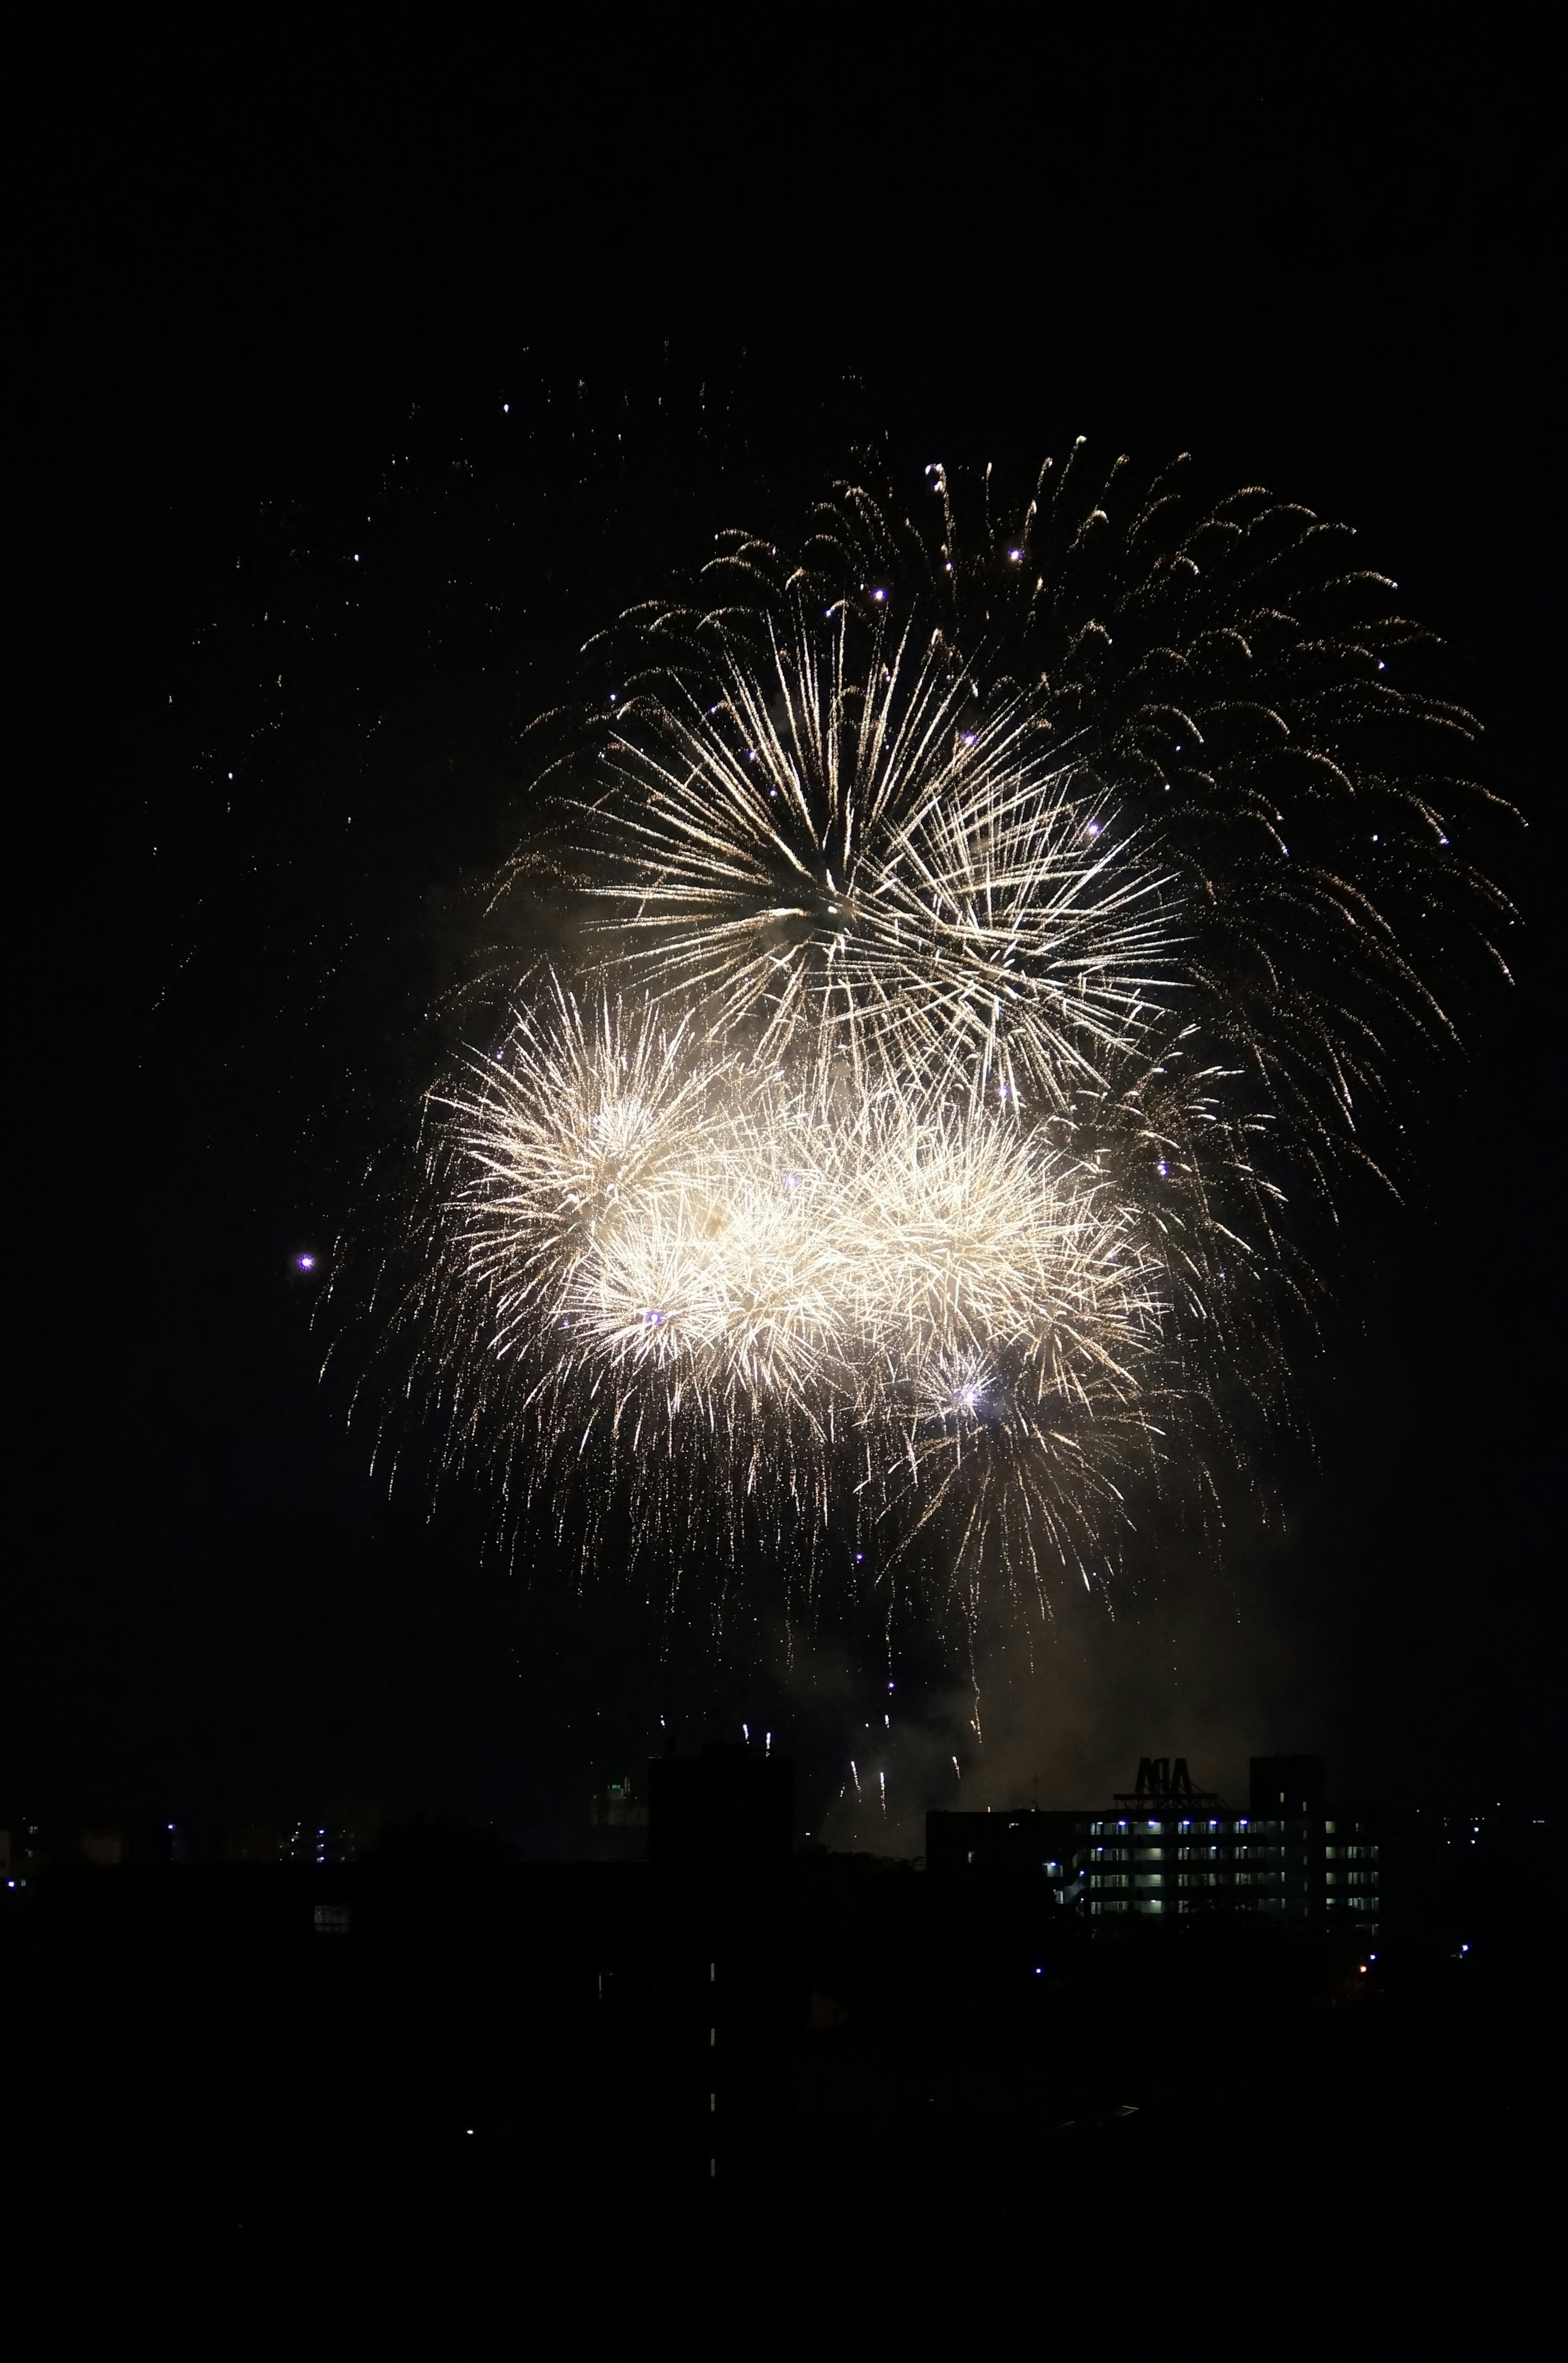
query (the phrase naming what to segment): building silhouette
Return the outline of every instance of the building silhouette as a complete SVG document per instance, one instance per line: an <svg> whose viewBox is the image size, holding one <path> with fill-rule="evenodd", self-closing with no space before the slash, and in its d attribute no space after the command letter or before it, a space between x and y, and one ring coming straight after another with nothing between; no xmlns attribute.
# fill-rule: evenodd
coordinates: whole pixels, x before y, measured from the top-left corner
<svg viewBox="0 0 1568 2363"><path fill-rule="evenodd" d="M754 2167L786 2104L789 2042L805 2009L790 1968L789 1930L793 1839L793 1769L791 1759L745 1745L711 1743L693 1755L668 1754L649 1763L648 1861L655 1966L650 1991L663 2031L666 2119L672 2164L683 2161L711 2181L726 2181Z"/></svg>

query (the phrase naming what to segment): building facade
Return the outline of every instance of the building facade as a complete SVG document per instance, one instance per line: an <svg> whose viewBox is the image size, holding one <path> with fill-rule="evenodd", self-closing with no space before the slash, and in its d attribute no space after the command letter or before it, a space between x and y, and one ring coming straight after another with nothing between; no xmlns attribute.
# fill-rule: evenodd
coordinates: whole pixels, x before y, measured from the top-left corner
<svg viewBox="0 0 1568 2363"><path fill-rule="evenodd" d="M1252 1758L1248 1808L1243 1812L1193 1786L1185 1758L1145 1758L1133 1791L1116 1794L1110 1811L933 1814L927 1817L927 1861L933 1871L1005 1871L1046 1881L1058 1903L1095 1921L1134 1915L1152 1917L1243 1913L1327 1926L1375 1927L1382 1914L1382 1847L1375 1818L1364 1811L1328 1804L1325 1759L1315 1758Z"/></svg>

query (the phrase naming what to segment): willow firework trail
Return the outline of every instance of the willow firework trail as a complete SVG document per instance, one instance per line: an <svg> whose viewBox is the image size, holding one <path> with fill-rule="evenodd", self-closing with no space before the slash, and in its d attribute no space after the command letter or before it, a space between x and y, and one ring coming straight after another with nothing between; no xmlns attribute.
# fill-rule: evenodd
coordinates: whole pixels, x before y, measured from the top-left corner
<svg viewBox="0 0 1568 2363"><path fill-rule="evenodd" d="M605 672L557 771L573 876L597 950L581 977L521 979L505 1038L433 1100L427 1183L399 1300L425 1391L452 1450L499 1454L513 1509L543 1503L591 1549L613 1513L635 1544L734 1560L756 1548L811 1571L824 1537L864 1529L974 1607L988 1581L1043 1592L1055 1569L1099 1565L1132 1481L1170 1481L1223 1436L1220 1398L1276 1388L1281 1300L1309 1291L1301 1221L1346 1163L1373 1158L1364 1125L1414 1044L1448 1032L1427 955L1500 901L1453 848L1449 814L1476 793L1433 763L1474 731L1460 710L1393 684L1388 665L1418 638L1384 578L1350 566L1344 532L1255 490L1197 509L1178 468L1140 487L1122 465L1096 480L1077 451L1009 519L981 487L974 535L943 471L931 471L929 530L858 487L840 487L795 555L731 536L687 600L635 611L588 651Z"/></svg>

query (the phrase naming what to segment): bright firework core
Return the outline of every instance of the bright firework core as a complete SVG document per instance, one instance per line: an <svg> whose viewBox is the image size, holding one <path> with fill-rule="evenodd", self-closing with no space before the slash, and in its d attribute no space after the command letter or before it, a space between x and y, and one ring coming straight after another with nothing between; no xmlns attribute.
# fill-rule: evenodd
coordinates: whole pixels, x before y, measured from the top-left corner
<svg viewBox="0 0 1568 2363"><path fill-rule="evenodd" d="M1002 1384L1043 1406L1103 1386L1132 1388L1132 1370L1158 1333L1160 1270L1135 1247L1129 1218L1105 1180L990 1104L967 1112L915 1102L884 1083L873 1091L714 1059L645 1006L629 1019L606 997L586 1016L558 986L547 1021L521 1019L503 1062L475 1066L476 1093L447 1104L466 1182L450 1209L467 1278L491 1309L491 1351L525 1356L536 1337L569 1335L584 1378L614 1373L667 1422L693 1408L709 1427L734 1423L754 1398L808 1420L898 1415L906 1423L974 1411Z"/></svg>
<svg viewBox="0 0 1568 2363"><path fill-rule="evenodd" d="M1265 1394L1278 1374L1277 1300L1307 1284L1281 1209L1322 1197L1337 1162L1365 1158L1357 1112L1384 1093L1393 1045L1446 1026L1416 962L1415 921L1486 891L1450 849L1451 819L1403 741L1467 719L1388 684L1386 655L1419 635L1390 611L1384 579L1349 571L1340 533L1254 491L1191 516L1179 478L1084 480L1078 455L969 551L941 471L929 535L858 490L841 491L796 559L738 536L723 544L693 602L635 612L606 641L615 681L555 771L570 816L570 871L599 953L583 974L520 982L505 1046L438 1091L430 1223L403 1308L419 1322L422 1378L454 1451L499 1454L510 1515L537 1503L590 1546L615 1503L636 1546L770 1555L809 1570L832 1536L937 1573L973 1610L988 1580L1043 1590L1055 1569L1101 1567L1134 1470L1160 1478L1222 1431L1213 1405L1236 1382Z"/></svg>

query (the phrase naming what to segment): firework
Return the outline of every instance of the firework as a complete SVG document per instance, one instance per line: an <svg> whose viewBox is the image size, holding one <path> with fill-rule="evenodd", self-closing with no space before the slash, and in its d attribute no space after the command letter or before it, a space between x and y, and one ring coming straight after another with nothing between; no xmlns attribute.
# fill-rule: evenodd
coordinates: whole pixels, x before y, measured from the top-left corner
<svg viewBox="0 0 1568 2363"><path fill-rule="evenodd" d="M1082 786L1030 702L1007 686L989 701L934 633L919 648L876 608L866 629L843 599L822 610L811 585L794 586L759 652L740 633L719 632L708 706L679 675L623 708L610 750L611 797L583 817L620 929L631 929L630 967L651 973L663 992L701 1000L718 1036L751 1035L764 1053L790 1053L806 1038L817 1058L984 1090L991 1083L1058 1101L1135 1032L1154 990L1171 980L1172 917L1159 875L1117 834L1104 793Z"/></svg>
<svg viewBox="0 0 1568 2363"><path fill-rule="evenodd" d="M1105 1439L1145 1417L1145 1364L1162 1338L1164 1273L1106 1176L1020 1123L1008 1103L962 1109L891 1090L834 1093L789 1070L719 1057L654 1007L602 997L586 1006L556 980L438 1105L434 1195L438 1237L407 1312L425 1343L449 1435L526 1438L524 1486L556 1488L588 1466L597 1486L630 1485L635 1528L665 1527L694 1470L701 1477L702 1517L734 1555L749 1526L826 1528L845 1490L875 1520L916 1488L921 1516L941 1505L962 1470L1000 1451L1009 1465L1031 1438L1067 1482L1033 1487L1034 1508L1063 1546L1081 1538L1081 1508Z"/></svg>
<svg viewBox="0 0 1568 2363"><path fill-rule="evenodd" d="M834 1533L877 1531L880 1563L939 1568L971 1611L992 1577L1045 1592L1055 1569L1099 1565L1134 1475L1162 1478L1223 1428L1217 1406L1238 1385L1266 1398L1280 1369L1280 1303L1310 1288L1297 1219L1350 1161L1373 1159L1364 1127L1410 1041L1448 1031L1424 948L1498 901L1452 846L1450 815L1472 793L1433 763L1474 727L1458 709L1392 683L1389 662L1419 638L1385 579L1350 565L1345 534L1256 490L1197 509L1177 469L1139 488L1121 466L1095 481L1077 451L1010 520L985 494L972 547L945 475L932 471L930 531L859 489L840 488L793 557L739 536L723 541L691 600L635 612L591 651L611 675L565 761L572 865L597 949L584 978L536 977L496 1047L436 1095L425 1206L402 1313L423 1346L425 1388L454 1452L500 1450L513 1509L546 1503L592 1548L616 1515L631 1545L708 1548L731 1563L755 1546L811 1568Z"/></svg>

